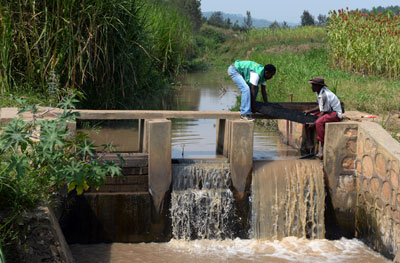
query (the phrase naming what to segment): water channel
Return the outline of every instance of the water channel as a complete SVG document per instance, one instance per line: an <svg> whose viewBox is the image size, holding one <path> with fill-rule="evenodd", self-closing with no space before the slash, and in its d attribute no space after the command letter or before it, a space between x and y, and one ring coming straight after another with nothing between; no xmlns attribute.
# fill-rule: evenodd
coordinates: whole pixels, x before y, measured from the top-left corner
<svg viewBox="0 0 400 263"><path fill-rule="evenodd" d="M391 262L370 249L359 240L343 238L339 240L316 239L312 240L293 237L286 237L280 240L246 239L238 239L212 240L202 239L189 241L174 239L167 243L153 243L125 244L119 243L86 245L74 244L70 246L77 263L96 262L111 262L115 263L136 262L255 262L368 262ZM175 87L176 93L175 100L169 105L168 109L209 111L229 110L236 102L236 97L239 93L233 82L225 77L226 72L207 72L183 76ZM174 120L172 126L172 158L219 158L215 154L216 131L215 120ZM282 143L278 133L269 131L256 126L254 134L254 160L293 160L299 157L296 151ZM125 127L120 129L119 135L115 135L107 127L100 132L88 131L94 139L102 137L114 141L121 151L135 150L137 146L135 140L128 142L120 138L137 138L137 130ZM96 144L104 143L97 139Z"/></svg>

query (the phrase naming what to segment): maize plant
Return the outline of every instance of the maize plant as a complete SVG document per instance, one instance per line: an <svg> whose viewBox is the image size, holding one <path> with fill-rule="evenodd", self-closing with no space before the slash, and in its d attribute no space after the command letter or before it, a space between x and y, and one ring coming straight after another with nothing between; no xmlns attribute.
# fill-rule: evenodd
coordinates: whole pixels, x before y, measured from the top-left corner
<svg viewBox="0 0 400 263"><path fill-rule="evenodd" d="M330 12L329 22L327 36L331 54L330 61L333 66L346 71L356 72L367 75L372 74L391 78L395 79L400 77L400 16L393 13L380 14L372 13L364 13L357 10L350 10L346 9L335 10Z"/></svg>

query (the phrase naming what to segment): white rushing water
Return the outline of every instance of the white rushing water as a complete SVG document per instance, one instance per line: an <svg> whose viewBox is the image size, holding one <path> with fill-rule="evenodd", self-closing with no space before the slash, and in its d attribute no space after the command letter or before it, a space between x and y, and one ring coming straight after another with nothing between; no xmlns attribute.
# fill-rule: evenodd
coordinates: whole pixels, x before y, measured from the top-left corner
<svg viewBox="0 0 400 263"><path fill-rule="evenodd" d="M182 164L173 166L173 188L171 196L171 207L172 233L174 238L187 240L198 239L215 239L219 240L229 238L233 238L234 234L233 232L234 208L233 204L234 202L233 194L229 188L231 184L229 168L225 163L217 164Z"/></svg>

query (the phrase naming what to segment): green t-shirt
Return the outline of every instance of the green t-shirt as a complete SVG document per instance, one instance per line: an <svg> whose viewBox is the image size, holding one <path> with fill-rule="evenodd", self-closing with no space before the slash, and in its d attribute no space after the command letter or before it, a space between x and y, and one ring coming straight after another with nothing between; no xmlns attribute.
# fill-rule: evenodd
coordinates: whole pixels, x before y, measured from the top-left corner
<svg viewBox="0 0 400 263"><path fill-rule="evenodd" d="M264 83L266 80L264 76L264 66L255 62L251 61L243 61L237 60L234 62L234 66L236 69L242 76L246 82L249 86L251 85L250 80L250 71L252 71L258 74L260 78L258 83Z"/></svg>

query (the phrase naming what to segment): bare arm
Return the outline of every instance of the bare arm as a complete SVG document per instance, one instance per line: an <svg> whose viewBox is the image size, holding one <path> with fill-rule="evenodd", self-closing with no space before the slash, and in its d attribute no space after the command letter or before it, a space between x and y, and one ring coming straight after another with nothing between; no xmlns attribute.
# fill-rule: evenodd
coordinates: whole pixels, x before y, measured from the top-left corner
<svg viewBox="0 0 400 263"><path fill-rule="evenodd" d="M268 103L268 100L266 91L266 87L265 85L261 85L261 90L263 99L265 103Z"/></svg>
<svg viewBox="0 0 400 263"><path fill-rule="evenodd" d="M312 109L304 111L305 115L306 114L312 113L319 112L319 106L316 106L312 108Z"/></svg>
<svg viewBox="0 0 400 263"><path fill-rule="evenodd" d="M258 86L253 85L252 84L250 88L251 94L251 110L254 114L256 112L255 107L256 95L258 90Z"/></svg>

